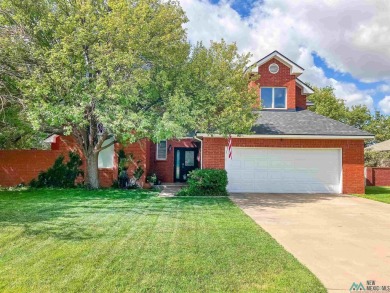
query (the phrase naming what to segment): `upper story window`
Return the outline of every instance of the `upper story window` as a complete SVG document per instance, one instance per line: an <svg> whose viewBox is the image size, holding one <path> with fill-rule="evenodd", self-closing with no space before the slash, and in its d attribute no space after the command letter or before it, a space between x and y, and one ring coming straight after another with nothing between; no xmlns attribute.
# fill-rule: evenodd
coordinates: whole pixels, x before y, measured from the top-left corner
<svg viewBox="0 0 390 293"><path fill-rule="evenodd" d="M273 74L275 74L279 72L279 67L276 63L272 63L269 67L269 72Z"/></svg>
<svg viewBox="0 0 390 293"><path fill-rule="evenodd" d="M164 141L160 141L156 146L156 159L159 160L166 160L167 158L167 142L165 139Z"/></svg>
<svg viewBox="0 0 390 293"><path fill-rule="evenodd" d="M262 105L264 109L286 109L286 95L287 91L286 88L280 87L262 87L261 90L261 97Z"/></svg>

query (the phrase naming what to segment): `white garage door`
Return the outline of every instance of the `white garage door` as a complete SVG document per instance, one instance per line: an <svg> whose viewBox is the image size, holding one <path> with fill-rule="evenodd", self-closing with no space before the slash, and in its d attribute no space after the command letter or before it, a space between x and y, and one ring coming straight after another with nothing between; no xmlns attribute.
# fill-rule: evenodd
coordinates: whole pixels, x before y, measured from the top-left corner
<svg viewBox="0 0 390 293"><path fill-rule="evenodd" d="M225 161L225 168L228 174L228 192L235 192L285 193L341 193L342 187L341 178L342 162L340 149L309 149L263 148L246 148L232 147L233 159L229 159L226 152Z"/></svg>

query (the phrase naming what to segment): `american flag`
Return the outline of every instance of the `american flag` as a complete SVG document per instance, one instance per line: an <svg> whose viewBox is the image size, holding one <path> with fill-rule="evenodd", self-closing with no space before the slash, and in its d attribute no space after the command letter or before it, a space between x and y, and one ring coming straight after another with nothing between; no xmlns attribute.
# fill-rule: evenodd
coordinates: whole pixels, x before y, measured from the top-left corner
<svg viewBox="0 0 390 293"><path fill-rule="evenodd" d="M232 139L231 135L229 135L228 142L228 155L229 159L232 159Z"/></svg>

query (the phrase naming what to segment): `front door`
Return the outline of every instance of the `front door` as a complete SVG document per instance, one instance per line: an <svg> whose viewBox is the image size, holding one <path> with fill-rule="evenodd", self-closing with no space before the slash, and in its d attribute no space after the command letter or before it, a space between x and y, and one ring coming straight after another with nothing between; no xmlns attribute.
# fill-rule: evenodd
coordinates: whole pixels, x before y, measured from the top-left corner
<svg viewBox="0 0 390 293"><path fill-rule="evenodd" d="M197 158L198 154L198 149L196 148L175 148L174 151L174 181L177 182L183 182L187 181L188 173L198 167L198 162Z"/></svg>

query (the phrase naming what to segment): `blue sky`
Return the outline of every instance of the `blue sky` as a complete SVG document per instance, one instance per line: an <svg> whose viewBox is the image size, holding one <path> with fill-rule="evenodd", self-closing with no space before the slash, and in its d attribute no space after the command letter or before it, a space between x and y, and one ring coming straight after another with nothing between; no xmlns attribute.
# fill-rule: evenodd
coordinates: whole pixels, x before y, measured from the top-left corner
<svg viewBox="0 0 390 293"><path fill-rule="evenodd" d="M379 110L378 102L384 97L384 93L380 91L376 90L379 86L386 85L386 83L381 81L377 82L363 82L353 77L351 73L343 73L335 70L331 68L327 65L325 60L319 56L314 52L312 53L315 66L316 66L322 69L324 73L327 78L332 78L344 83L352 83L356 85L357 89L364 91L368 91L370 92L375 104L374 104Z"/></svg>
<svg viewBox="0 0 390 293"><path fill-rule="evenodd" d="M240 51L253 53L253 62L276 49L306 69L301 79L319 87L328 86L334 87L337 96L344 99L347 105L365 104L372 110L379 110L386 114L390 114L390 23L387 18L390 13L390 0L341 0L337 1L321 0L303 0L297 1L273 0L179 0L189 19L187 26L188 35L191 42L202 41L206 44L211 40L219 40L223 38L229 42L236 42Z"/></svg>

